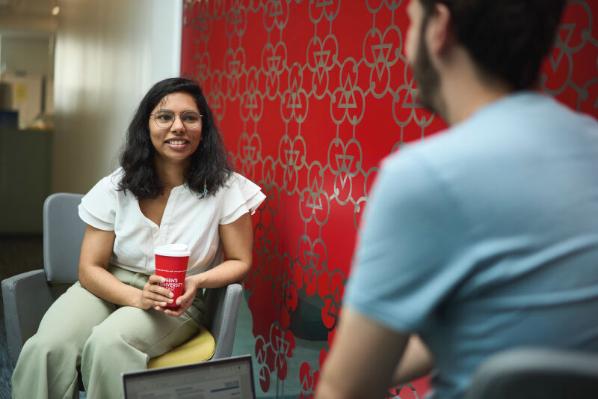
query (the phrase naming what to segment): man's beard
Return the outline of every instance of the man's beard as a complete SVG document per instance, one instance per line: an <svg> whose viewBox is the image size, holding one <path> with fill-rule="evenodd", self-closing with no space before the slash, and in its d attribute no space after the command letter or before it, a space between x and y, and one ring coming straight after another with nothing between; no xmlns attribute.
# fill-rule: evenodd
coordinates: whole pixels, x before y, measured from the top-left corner
<svg viewBox="0 0 598 399"><path fill-rule="evenodd" d="M444 114L446 110L445 104L440 94L440 77L429 56L428 49L424 39L427 20L425 20L422 25L414 63L412 66L413 75L418 87L417 98L418 103L432 112L440 115L441 117L446 118Z"/></svg>

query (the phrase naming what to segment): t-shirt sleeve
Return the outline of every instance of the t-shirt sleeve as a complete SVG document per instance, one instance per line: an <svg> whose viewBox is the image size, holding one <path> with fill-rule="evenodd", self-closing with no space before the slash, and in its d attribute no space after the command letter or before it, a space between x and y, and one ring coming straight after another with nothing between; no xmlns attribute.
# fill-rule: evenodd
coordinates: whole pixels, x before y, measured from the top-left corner
<svg viewBox="0 0 598 399"><path fill-rule="evenodd" d="M241 216L246 213L253 214L266 197L261 191L261 188L250 180L234 172L227 183L227 188L224 194L223 201L222 211L219 224L229 224L235 221Z"/></svg>
<svg viewBox="0 0 598 399"><path fill-rule="evenodd" d="M393 156L384 163L374 186L365 213L352 271L347 287L347 292L344 300L346 305L392 329L404 332L418 332L463 278L465 270L459 256L465 237L465 222L454 199L425 162L405 149L398 155Z"/></svg>
<svg viewBox="0 0 598 399"><path fill-rule="evenodd" d="M110 175L100 180L82 199L78 208L79 216L85 223L95 228L107 231L114 231L114 226L116 213L117 199L117 187L114 181L114 175Z"/></svg>

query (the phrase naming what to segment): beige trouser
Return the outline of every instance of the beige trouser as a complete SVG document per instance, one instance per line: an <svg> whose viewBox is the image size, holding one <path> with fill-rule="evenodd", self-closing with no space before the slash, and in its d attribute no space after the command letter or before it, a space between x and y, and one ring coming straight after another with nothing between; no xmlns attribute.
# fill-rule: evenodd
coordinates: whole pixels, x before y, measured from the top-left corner
<svg viewBox="0 0 598 399"><path fill-rule="evenodd" d="M181 344L197 333L204 316L203 298L199 295L186 313L176 318L152 309L146 310L128 306L120 307L96 297L77 282L56 300L44 316L36 334L27 341L22 350L12 377L12 396L16 399L73 398L78 396L78 375L77 370L79 366L88 399L115 399L124 397L120 373L145 369L150 358L160 355ZM120 268L110 268L111 272L121 281L141 289L147 280L147 275L130 272Z"/></svg>

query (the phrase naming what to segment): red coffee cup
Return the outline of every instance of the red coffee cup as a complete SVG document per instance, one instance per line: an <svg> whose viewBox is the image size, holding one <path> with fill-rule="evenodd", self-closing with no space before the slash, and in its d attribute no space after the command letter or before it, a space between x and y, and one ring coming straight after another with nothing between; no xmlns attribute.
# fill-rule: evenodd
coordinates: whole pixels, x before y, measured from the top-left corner
<svg viewBox="0 0 598 399"><path fill-rule="evenodd" d="M176 299L183 294L185 286L185 280L190 252L185 244L169 244L157 247L154 250L155 256L155 274L165 278L165 281L159 285L168 289L173 293L173 302L168 304L166 308L177 308Z"/></svg>

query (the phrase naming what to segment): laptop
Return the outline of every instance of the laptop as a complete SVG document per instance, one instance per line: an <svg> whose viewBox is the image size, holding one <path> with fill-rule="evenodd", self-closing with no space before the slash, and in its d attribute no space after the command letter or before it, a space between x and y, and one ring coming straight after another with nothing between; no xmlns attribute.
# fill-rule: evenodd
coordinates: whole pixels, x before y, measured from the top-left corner
<svg viewBox="0 0 598 399"><path fill-rule="evenodd" d="M256 399L255 392L251 355L238 356L214 360L188 365L155 369L133 372L123 373L122 377L125 396L125 399L216 399L225 398Z"/></svg>

